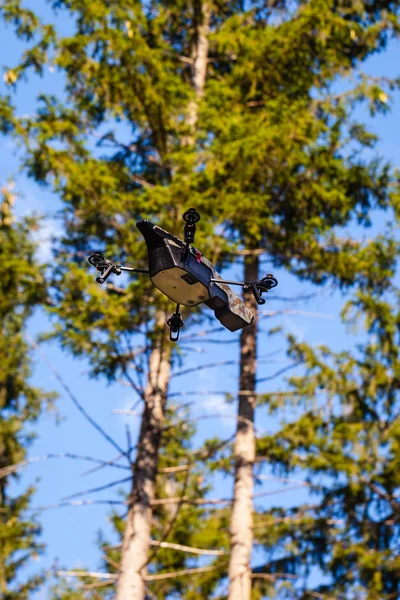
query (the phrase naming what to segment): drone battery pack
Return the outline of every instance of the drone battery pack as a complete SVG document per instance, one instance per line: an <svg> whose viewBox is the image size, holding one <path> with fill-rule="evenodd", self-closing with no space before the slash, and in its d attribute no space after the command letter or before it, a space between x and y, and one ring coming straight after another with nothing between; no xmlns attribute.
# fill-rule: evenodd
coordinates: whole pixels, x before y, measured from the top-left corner
<svg viewBox="0 0 400 600"><path fill-rule="evenodd" d="M148 251L149 274L152 282L160 291L173 301L178 304L190 307L203 303L214 310L216 318L220 321L222 325L231 331L236 331L250 324L254 317L237 295L233 293L230 287L224 283L210 262L191 246L187 249L185 243L168 232L146 220L141 220L136 224L145 239ZM211 279L221 279L221 283L211 281Z"/></svg>

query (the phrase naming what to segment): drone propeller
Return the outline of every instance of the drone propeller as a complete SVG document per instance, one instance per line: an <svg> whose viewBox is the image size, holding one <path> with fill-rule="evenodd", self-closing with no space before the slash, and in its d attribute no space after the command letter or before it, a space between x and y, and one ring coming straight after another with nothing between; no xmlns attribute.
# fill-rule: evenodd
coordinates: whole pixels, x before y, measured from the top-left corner
<svg viewBox="0 0 400 600"><path fill-rule="evenodd" d="M99 252L93 252L88 258L88 262L101 272L101 276L96 278L96 281L102 285L112 274L120 275L122 271L126 271L140 273L148 273L148 269L140 269L132 267L125 267L119 264L104 258L104 256Z"/></svg>
<svg viewBox="0 0 400 600"><path fill-rule="evenodd" d="M184 236L185 246L182 252L182 261L185 263L187 260L189 253L189 249L190 245L194 243L195 236L196 230L196 224L201 218L198 212L193 208L191 208L183 214L183 219L186 223L184 227Z"/></svg>
<svg viewBox="0 0 400 600"><path fill-rule="evenodd" d="M103 255L99 252L94 252L96 253L91 254L88 259L89 263L96 267L97 270L101 272L101 276L96 278L96 281L102 285L112 274L121 275L121 266L117 264L112 261L105 259Z"/></svg>
<svg viewBox="0 0 400 600"><path fill-rule="evenodd" d="M245 282L243 287L244 291L251 291L256 299L257 304L261 305L265 304L266 300L262 296L263 292L267 292L278 285L277 279L270 274L268 274L259 281Z"/></svg>

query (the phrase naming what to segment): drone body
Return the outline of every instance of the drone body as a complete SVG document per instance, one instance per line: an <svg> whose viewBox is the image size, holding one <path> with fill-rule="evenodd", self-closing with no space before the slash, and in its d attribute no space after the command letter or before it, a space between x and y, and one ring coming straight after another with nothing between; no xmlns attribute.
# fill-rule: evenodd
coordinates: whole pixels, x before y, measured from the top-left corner
<svg viewBox="0 0 400 600"><path fill-rule="evenodd" d="M169 298L178 304L190 307L203 303L213 309L218 320L230 331L235 331L249 325L252 321L254 316L237 295L225 284L212 265L200 252L191 247L187 253L185 243L159 227L143 219L137 223L137 227L144 237L148 248L149 272L150 278L154 285ZM216 279L221 281L212 281Z"/></svg>
<svg viewBox="0 0 400 600"><path fill-rule="evenodd" d="M201 218L193 208L184 214L185 226L185 242L147 220L141 220L136 225L143 236L147 245L149 270L137 269L116 264L107 260L99 253L90 254L89 262L101 272L101 277L96 278L99 283L103 283L113 273L119 275L122 270L143 273L148 273L153 284L177 305L175 312L167 322L170 329L170 339L177 342L183 322L179 311L180 305L191 307L203 303L213 310L216 317L224 327L233 332L249 325L255 317L239 297L232 291L228 284L240 285L247 291L252 291L259 304L265 304L262 293L277 285L277 280L270 275L258 282L228 282L222 279L213 266L200 252L192 246L196 229L195 223Z"/></svg>

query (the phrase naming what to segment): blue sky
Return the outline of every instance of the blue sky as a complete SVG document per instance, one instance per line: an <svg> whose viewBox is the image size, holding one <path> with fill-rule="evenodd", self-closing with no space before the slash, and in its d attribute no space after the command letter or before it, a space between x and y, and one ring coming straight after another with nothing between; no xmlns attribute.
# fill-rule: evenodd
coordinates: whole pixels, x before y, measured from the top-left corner
<svg viewBox="0 0 400 600"><path fill-rule="evenodd" d="M265 310L285 310L286 314L265 319L261 326L263 330L273 323L283 325L286 330L311 343L328 343L335 348L349 347L354 343L349 332L340 324L339 315L343 300L339 293L327 288L316 290L307 284L301 284L284 272L273 272L279 279L279 288L270 294ZM94 569L99 567L99 555L95 542L99 530L112 535L107 519L108 507L91 506L46 510L40 515L46 552L35 567L50 567L56 559L64 568L88 567ZM71 452L108 460L115 456L115 451L81 416L62 389L41 357L36 354L33 381L37 385L60 393L57 409L60 420L53 414L45 414L36 427L37 439L30 451L30 457ZM103 380L90 380L86 374L88 367L85 361L75 359L60 350L55 343L45 345L43 349L59 372L85 407L114 438L125 444L125 425L129 425L134 439L138 432L138 418L121 415L114 411L130 408L135 401L134 393L118 383L108 387ZM124 477L124 471L112 468L90 475L81 475L91 466L83 462L55 459L35 463L24 470L14 490L23 489L31 482L38 480L34 504L38 507L59 502L66 495ZM16 182L16 191L21 195L16 204L19 215L37 212L48 216L39 237L41 258L46 261L50 257L51 236L60 232L56 214L60 205L56 197L18 172L18 152L12 140L0 138L0 186L4 185L11 176ZM235 406L224 404L222 395L211 393L194 398L193 412L197 415L221 414L225 417L199 421L198 441L206 435L230 435L234 430ZM235 392L237 365L198 371L172 380L172 391L201 390L215 392ZM399 166L400 95L394 92L391 101L391 113L387 116L378 116L372 121L365 113L365 119L380 138L379 153ZM55 72L48 71L42 80L34 79L21 85L15 99L20 114L31 113L35 106L35 97L41 92L59 94L62 89L62 78ZM225 360L237 360L238 344L223 346L205 343L200 339L193 341L185 359L185 368ZM283 337L271 338L262 334L260 338L260 377L267 376L287 364ZM373 75L399 76L400 42L392 42L386 52L369 60L366 70ZM0 66L13 66L20 56L21 44L15 40L12 29L0 25ZM298 503L305 492L281 493L261 505ZM29 333L33 336L50 327L44 312L39 311L30 322ZM295 303L278 301L274 296L306 295L316 291L312 300ZM231 495L232 481L228 478L217 482L215 495L227 496ZM260 409L256 427L267 431L276 426ZM101 499L117 498L116 489L86 498ZM283 484L266 480L258 491L281 488ZM260 385L260 391L275 389L279 382ZM44 1L29 2L47 14ZM230 276L240 278L240 266L231 268ZM0 94L10 93L1 76ZM268 355L275 350L282 350L273 359L275 363L268 362ZM223 338L232 339L233 334L225 333ZM47 594L43 591L38 597L44 599ZM68 22L63 22L61 28L68 28Z"/></svg>

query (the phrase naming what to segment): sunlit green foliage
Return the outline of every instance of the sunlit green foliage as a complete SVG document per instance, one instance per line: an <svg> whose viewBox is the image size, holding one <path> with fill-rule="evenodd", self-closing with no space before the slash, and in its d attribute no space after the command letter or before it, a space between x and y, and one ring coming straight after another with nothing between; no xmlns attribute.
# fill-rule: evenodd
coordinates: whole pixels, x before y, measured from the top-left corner
<svg viewBox="0 0 400 600"><path fill-rule="evenodd" d="M375 210L386 211L390 220L398 214L398 195L392 169L371 154L377 139L354 116L354 108L363 102L372 114L389 111L391 91L398 82L369 78L360 71L366 58L385 48L391 36L399 34L398 1L312 0L301 2L228 2L223 0L210 3L211 15L207 80L194 135L186 118L193 97L191 54L202 2L113 2L109 0L56 0L50 4L68 18L68 33L56 34L56 27L42 22L16 0L3 0L0 15L15 27L17 35L31 44L18 65L10 65L5 77L12 90L32 69L40 74L53 67L65 77L65 90L57 97L40 97L34 116L18 117L9 97L0 100L0 128L23 143L25 170L32 178L56 192L63 202L65 234L60 242L52 283L53 313L56 334L68 351L90 359L93 375L113 379L133 374L137 386L143 386L155 313L168 308L146 279L116 281L100 289L83 266L88 249L104 250L109 256L143 266L147 259L134 223L140 215L155 219L177 234L183 210L193 204L204 216L196 243L213 261L225 256L226 243L215 236L215 224L223 225L233 243L251 248L264 247L275 264L317 284L358 285L365 299L374 289L382 293L389 287L398 248L392 228L386 235L366 242L355 240L350 227L369 227ZM336 580L320 593L348 593L338 563L344 564L355 585L369 585L356 552L345 556L334 543L334 515L327 509L316 532L314 518L302 516L304 527L284 521L258 540L273 552L264 574L280 572L296 575L317 563ZM330 476L350 467L358 478L360 468L343 460L344 441L354 445L354 436L365 428L368 414L357 410L354 425L326 422L326 415L304 414L296 424L288 424L279 437L262 439L259 452L290 471L298 464ZM346 398L348 381L365 377L356 360L346 355L334 360L328 349L322 355L293 343L293 354L316 369L324 387L334 386L334 407ZM213 535L227 523L227 513L218 511L207 520L201 511L185 506L179 514L169 541L227 548L226 530L218 539ZM160 599L169 591L193 600L209 595L222 571L151 584ZM187 556L164 548L150 568L166 571L194 564ZM181 447L185 434L181 430L171 439L165 437L161 463L169 456L173 467L182 460ZM155 524L155 536L166 530L169 511L160 508ZM394 575L388 584L376 579L370 593L385 594L397 582ZM272 579L255 583L254 598L277 583ZM316 389L310 378L300 382L304 396L312 397ZM205 493L194 472L190 477L190 494ZM343 519L351 519L350 503L341 503ZM292 534L284 559L274 558ZM179 494L185 486L185 473L176 477ZM97 595L112 593L109 586L94 588ZM368 539L358 534L357 543L368 549ZM276 519L288 517L285 512L277 511ZM306 448L297 460L296 447ZM163 478L158 492L163 496Z"/></svg>
<svg viewBox="0 0 400 600"><path fill-rule="evenodd" d="M38 576L25 577L19 573L22 568L40 553L42 548L39 541L40 527L36 518L29 512L33 488L17 493L11 487L16 474L13 466L26 458L28 448L34 437L32 425L37 419L44 405L52 399L52 395L44 393L30 384L31 361L25 335L27 321L36 307L44 302L46 297L43 268L39 266L35 258L36 247L31 238L31 232L37 225L34 219L16 222L13 215L13 205L14 196L10 188L2 188L0 203L0 352L1 360L0 383L0 596L6 600L23 600L40 585L42 578Z"/></svg>

